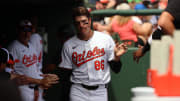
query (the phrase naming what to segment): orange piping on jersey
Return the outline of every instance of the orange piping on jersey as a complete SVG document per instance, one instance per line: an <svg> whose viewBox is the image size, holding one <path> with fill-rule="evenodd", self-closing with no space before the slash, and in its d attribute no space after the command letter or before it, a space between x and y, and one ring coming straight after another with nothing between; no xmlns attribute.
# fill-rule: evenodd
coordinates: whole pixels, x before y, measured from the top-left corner
<svg viewBox="0 0 180 101"><path fill-rule="evenodd" d="M42 55L42 51L41 50L39 57L38 58L38 62L41 62Z"/></svg>
<svg viewBox="0 0 180 101"><path fill-rule="evenodd" d="M19 63L21 61L19 59L15 59L14 61L15 63Z"/></svg>

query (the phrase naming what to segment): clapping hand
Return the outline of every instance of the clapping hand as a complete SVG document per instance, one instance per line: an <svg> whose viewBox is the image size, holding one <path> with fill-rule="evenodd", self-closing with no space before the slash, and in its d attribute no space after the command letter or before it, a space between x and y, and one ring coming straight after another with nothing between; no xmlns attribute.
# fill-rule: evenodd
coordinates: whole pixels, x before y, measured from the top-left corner
<svg viewBox="0 0 180 101"><path fill-rule="evenodd" d="M41 76L45 77L41 80L41 85L40 86L45 89L47 89L53 85L53 84L57 84L59 79L57 75L53 74L42 74Z"/></svg>

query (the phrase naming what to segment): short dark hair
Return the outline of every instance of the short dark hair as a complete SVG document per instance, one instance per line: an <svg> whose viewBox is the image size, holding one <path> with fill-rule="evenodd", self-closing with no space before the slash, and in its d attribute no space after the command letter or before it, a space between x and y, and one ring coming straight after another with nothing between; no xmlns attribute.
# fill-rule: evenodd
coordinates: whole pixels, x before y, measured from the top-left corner
<svg viewBox="0 0 180 101"><path fill-rule="evenodd" d="M89 19L90 15L90 14L88 10L86 10L88 9L82 6L74 8L73 9L73 17L72 15L73 19L74 20L76 16L87 16Z"/></svg>

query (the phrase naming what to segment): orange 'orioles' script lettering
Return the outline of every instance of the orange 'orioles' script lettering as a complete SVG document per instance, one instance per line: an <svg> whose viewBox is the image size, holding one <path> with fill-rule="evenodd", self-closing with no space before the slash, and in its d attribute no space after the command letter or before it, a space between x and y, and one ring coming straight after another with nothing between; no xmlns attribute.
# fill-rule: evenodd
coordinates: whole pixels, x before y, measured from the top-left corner
<svg viewBox="0 0 180 101"><path fill-rule="evenodd" d="M37 61L38 60L36 55L34 53L33 56L29 55L31 56L24 55L23 57L23 61L22 61L25 66L28 67L36 63Z"/></svg>
<svg viewBox="0 0 180 101"><path fill-rule="evenodd" d="M92 51L90 50L86 52L87 51L83 51L83 52L78 54L77 52L73 52L72 55L72 60L74 64L76 64L77 67L81 66L82 64L87 63L87 62L100 57L104 55L105 53L104 48L100 49L96 46Z"/></svg>

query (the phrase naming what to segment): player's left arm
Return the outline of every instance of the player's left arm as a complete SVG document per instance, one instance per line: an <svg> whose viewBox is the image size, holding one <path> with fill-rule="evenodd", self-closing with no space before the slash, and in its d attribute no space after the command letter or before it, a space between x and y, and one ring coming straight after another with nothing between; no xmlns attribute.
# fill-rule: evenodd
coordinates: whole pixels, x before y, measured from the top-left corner
<svg viewBox="0 0 180 101"><path fill-rule="evenodd" d="M122 44L118 44L117 42L116 46L112 38L111 37L108 43L108 53L107 51L108 57L108 62L112 70L116 73L120 72L122 65L121 61L120 60L120 56L121 56L127 51L127 47L124 43Z"/></svg>
<svg viewBox="0 0 180 101"><path fill-rule="evenodd" d="M114 60L112 61L120 61L120 57L125 53L126 53L128 48L127 47L126 43L120 43L122 44L116 43L115 47L114 48Z"/></svg>
<svg viewBox="0 0 180 101"><path fill-rule="evenodd" d="M113 60L108 62L110 66L112 71L116 73L119 73L121 69L122 65L121 61L115 61Z"/></svg>
<svg viewBox="0 0 180 101"><path fill-rule="evenodd" d="M114 59L110 61L109 62L111 68L115 73L119 73L121 69L122 65L121 61L120 60L120 56L122 56L127 50L127 46L123 43L121 44L116 44L115 48L114 49Z"/></svg>

